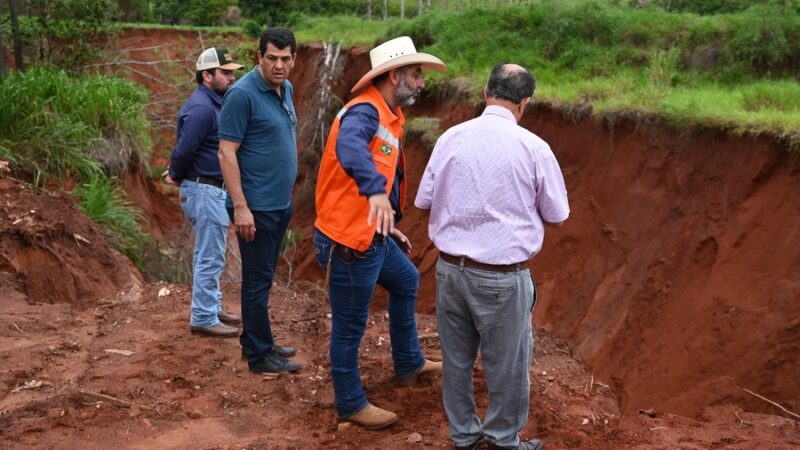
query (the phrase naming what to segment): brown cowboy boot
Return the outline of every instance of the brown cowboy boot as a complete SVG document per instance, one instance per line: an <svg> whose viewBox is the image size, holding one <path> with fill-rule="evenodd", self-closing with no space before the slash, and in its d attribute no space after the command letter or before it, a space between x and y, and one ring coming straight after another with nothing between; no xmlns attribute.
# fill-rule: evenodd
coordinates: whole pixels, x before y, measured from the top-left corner
<svg viewBox="0 0 800 450"><path fill-rule="evenodd" d="M347 418L346 420L360 426L365 429L370 430L375 430L387 427L397 421L398 416L394 413L375 406L369 403L368 405L355 414Z"/></svg>
<svg viewBox="0 0 800 450"><path fill-rule="evenodd" d="M437 375L442 373L442 369L443 365L442 362L431 361L426 359L425 358L423 366L411 375L403 378L395 378L397 384L403 386L407 386L415 382L419 376L424 375Z"/></svg>

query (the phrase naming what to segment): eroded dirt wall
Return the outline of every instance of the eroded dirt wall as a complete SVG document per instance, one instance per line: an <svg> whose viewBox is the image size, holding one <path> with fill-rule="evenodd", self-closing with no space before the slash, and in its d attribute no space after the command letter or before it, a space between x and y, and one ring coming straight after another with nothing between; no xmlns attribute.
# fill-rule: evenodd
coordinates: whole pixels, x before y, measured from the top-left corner
<svg viewBox="0 0 800 450"><path fill-rule="evenodd" d="M562 229L548 230L543 251L530 263L541 294L534 321L575 344L592 367L596 379L613 386L626 412L648 407L686 415L697 414L707 404L733 402L755 411L776 412L772 406L742 391L743 387L780 402L794 411L800 409L800 362L800 233L798 227L800 166L796 158L766 140L731 137L710 133L693 134L654 125L637 127L633 120L621 120L612 126L588 118L576 122L541 105L528 111L522 124L548 141L559 159L567 181L572 210L571 217ZM314 128L331 119L316 120L324 49L316 45L301 47L292 79L296 86L299 121L300 172L295 191L296 213L291 226L303 238L292 256L294 279L320 281L324 275L314 266L310 238L313 227L313 174L320 143L311 143ZM408 204L401 227L416 247L411 257L422 273L418 311L434 311L434 264L438 253L427 238L427 215ZM442 129L475 116L474 102L441 90L408 109L409 116L439 117ZM349 89L369 67L367 48L355 48L341 53L345 67L330 86L336 100L327 106L333 111L350 98ZM431 149L412 136L406 142L411 203ZM165 96L176 88L142 79L137 80ZM146 33L128 36L145 49L156 37ZM194 38L185 33L169 37L178 43ZM376 305L380 306L386 295L378 292ZM175 120L172 109L164 121ZM182 218L176 205L173 218Z"/></svg>
<svg viewBox="0 0 800 450"><path fill-rule="evenodd" d="M769 141L709 133L687 136L663 127L644 127L637 130L631 120L610 128L590 119L576 124L554 113L542 110L529 112L524 123L551 143L565 171L573 213L564 229L550 233L542 253L532 264L544 299L536 318L547 328L572 341L592 365L597 376L613 384L626 412L654 406L681 414L694 414L709 403L734 401L762 411L767 405L741 390L747 388L771 398L780 399L796 409L800 404L800 362L800 227L798 223L800 172L799 160Z"/></svg>
<svg viewBox="0 0 800 450"><path fill-rule="evenodd" d="M542 105L528 110L521 124L549 141L561 164L567 183L573 213L563 229L548 230L544 250L530 263L541 294L534 321L575 344L593 368L596 377L614 388L626 412L652 408L693 416L709 404L733 402L757 411L775 412L772 406L746 393L742 387L780 401L796 411L800 406L800 283L800 195L800 165L797 158L769 140L728 136L720 132L684 132L634 118L620 119L614 125L589 118L575 121ZM427 215L408 204L401 227L416 245L412 258L422 273L418 311L434 311L434 265L438 254L427 237ZM474 103L440 93L423 98L420 103L408 109L409 115L440 118L442 129L476 115ZM431 149L412 136L406 142L411 203ZM309 242L302 243L295 259L297 277L320 280ZM314 214L302 206L292 225L309 238ZM366 53L357 53L347 63L363 69ZM378 293L378 304L386 294Z"/></svg>

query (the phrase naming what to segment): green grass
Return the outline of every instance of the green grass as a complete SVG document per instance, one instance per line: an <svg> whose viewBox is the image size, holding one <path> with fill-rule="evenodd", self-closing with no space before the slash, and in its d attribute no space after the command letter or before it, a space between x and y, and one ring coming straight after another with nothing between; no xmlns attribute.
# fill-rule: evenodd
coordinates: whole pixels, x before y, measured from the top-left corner
<svg viewBox="0 0 800 450"><path fill-rule="evenodd" d="M367 21L354 17L305 19L295 29L302 42L337 39L370 46L376 41L410 34L420 50L439 56L449 67L448 74L426 73L426 82L445 91L452 79L466 79L473 99L478 98L492 67L503 60L518 63L530 68L537 77L536 100L569 107L590 105L593 114L645 113L658 115L677 128L721 127L742 134L770 134L788 142L791 149L800 150L800 99L796 77L800 72L800 16L794 8L782 8L780 4L759 4L742 12L706 15L667 11L661 8L635 8L615 6L614 2L577 0L566 2L544 0L521 6L470 7L459 11L437 11L404 21Z"/></svg>
<svg viewBox="0 0 800 450"><path fill-rule="evenodd" d="M124 80L102 76L69 77L64 71L44 68L37 68L24 72L15 71L0 79L0 159L10 161L15 172L31 179L34 185L42 186L49 180L56 181L70 179L81 184L74 192L80 207L94 222L108 229L110 241L141 268L143 247L148 238L139 225L145 221L143 213L132 206L114 179L109 178L108 172L121 173L130 159L135 159L146 168L150 143L148 123L143 110L146 99L145 91Z"/></svg>
<svg viewBox="0 0 800 450"><path fill-rule="evenodd" d="M372 46L380 38L386 36L393 25L399 22L395 17L384 22L380 19L370 21L350 16L332 16L330 17L311 17L303 18L294 28L298 43L305 43L325 41L341 42L343 46L363 45Z"/></svg>
<svg viewBox="0 0 800 450"><path fill-rule="evenodd" d="M71 192L78 200L79 207L92 221L108 230L107 236L111 242L125 254L138 268L142 268L144 261L143 257L144 247L148 244L149 238L142 229L142 225L147 219L143 212L130 202L114 180L102 175L97 175Z"/></svg>
<svg viewBox="0 0 800 450"><path fill-rule="evenodd" d="M305 18L294 27L300 42L333 41L371 46L377 41L410 34L419 49L438 56L449 66L448 74L426 73L426 82L447 95L454 81L468 88L470 100L478 99L492 66L501 61L517 62L531 69L538 79L535 100L568 107L588 108L594 115L638 113L655 114L681 130L717 126L739 134L769 134L786 142L791 150L800 150L800 96L797 79L800 74L800 19L797 2L746 1L724 7L726 14L713 14L708 2L653 2L651 7L639 8L628 7L629 2L598 0L539 0L509 7L505 2L449 2L450 9L438 9L415 18L416 9L407 9L409 19L401 21L395 17L385 22L379 19L380 7L376 8L377 21L349 16ZM702 10L705 16L685 11ZM666 4L679 11L668 12Z"/></svg>
<svg viewBox="0 0 800 450"><path fill-rule="evenodd" d="M143 110L146 99L145 91L124 80L102 76L69 77L65 72L51 69L37 68L24 72L12 72L0 80L0 142L0 157L9 160L21 171L29 174L38 185L49 179L72 179L82 183L104 172L99 160L110 162L121 158L125 164L132 153L138 161L147 164L150 144L147 122Z"/></svg>
<svg viewBox="0 0 800 450"><path fill-rule="evenodd" d="M155 23L129 23L121 22L116 25L121 28L149 29L160 30L175 30L197 32L203 32L216 34L233 33L238 33L241 31L241 27L237 26L219 26L179 25L175 25Z"/></svg>

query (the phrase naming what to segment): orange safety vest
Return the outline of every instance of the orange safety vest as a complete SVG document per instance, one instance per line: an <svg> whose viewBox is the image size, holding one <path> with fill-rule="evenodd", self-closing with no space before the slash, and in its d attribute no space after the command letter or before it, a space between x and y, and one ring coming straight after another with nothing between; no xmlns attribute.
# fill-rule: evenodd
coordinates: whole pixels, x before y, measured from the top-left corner
<svg viewBox="0 0 800 450"><path fill-rule="evenodd" d="M405 119L399 107L392 111L381 94L374 86L370 87L346 104L332 124L320 165L316 188L316 215L315 227L334 241L345 246L361 251L367 250L371 244L377 228L377 224L368 225L369 205L367 197L360 195L355 180L344 171L336 155L336 142L339 134L341 118L348 109L357 104L368 103L377 109L379 117L378 129L369 143L369 148L378 171L387 179L386 190L387 196L391 192L399 162L401 170L405 171L405 159L399 149L403 134L403 126ZM400 187L399 207L401 210L405 202L406 190L405 176Z"/></svg>

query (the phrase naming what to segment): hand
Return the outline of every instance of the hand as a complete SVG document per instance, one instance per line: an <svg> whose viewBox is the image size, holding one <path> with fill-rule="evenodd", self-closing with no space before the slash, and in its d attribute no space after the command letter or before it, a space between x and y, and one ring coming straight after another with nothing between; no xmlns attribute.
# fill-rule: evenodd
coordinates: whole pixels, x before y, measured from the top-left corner
<svg viewBox="0 0 800 450"><path fill-rule="evenodd" d="M391 206L388 196L385 194L377 194L369 197L368 200L370 207L368 218L368 225L372 225L373 221L377 223L377 232L385 236L387 236L394 231L394 211Z"/></svg>
<svg viewBox="0 0 800 450"><path fill-rule="evenodd" d="M243 207L234 208L234 223L236 231L245 241L250 242L254 241L256 230L253 215L247 206Z"/></svg>
<svg viewBox="0 0 800 450"><path fill-rule="evenodd" d="M162 176L167 184L177 185L177 184L173 178L169 175L169 168L162 173Z"/></svg>
<svg viewBox="0 0 800 450"><path fill-rule="evenodd" d="M398 244L400 248L404 253L409 254L411 253L412 247L410 241L399 229L395 228L391 233L391 235L395 240Z"/></svg>

